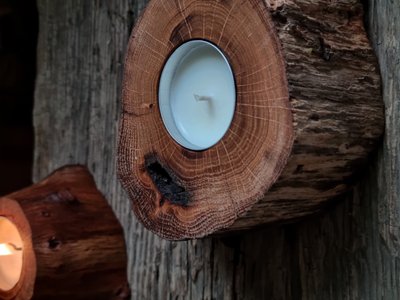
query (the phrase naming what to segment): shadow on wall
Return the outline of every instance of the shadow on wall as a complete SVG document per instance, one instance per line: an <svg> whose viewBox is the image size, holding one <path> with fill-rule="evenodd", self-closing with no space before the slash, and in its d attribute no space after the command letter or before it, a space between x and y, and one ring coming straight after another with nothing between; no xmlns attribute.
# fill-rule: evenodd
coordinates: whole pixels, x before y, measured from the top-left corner
<svg viewBox="0 0 400 300"><path fill-rule="evenodd" d="M36 69L36 49L38 26L38 18L35 0L0 0L0 173L0 196L14 191L30 184L33 158L33 135L32 116L34 84Z"/></svg>

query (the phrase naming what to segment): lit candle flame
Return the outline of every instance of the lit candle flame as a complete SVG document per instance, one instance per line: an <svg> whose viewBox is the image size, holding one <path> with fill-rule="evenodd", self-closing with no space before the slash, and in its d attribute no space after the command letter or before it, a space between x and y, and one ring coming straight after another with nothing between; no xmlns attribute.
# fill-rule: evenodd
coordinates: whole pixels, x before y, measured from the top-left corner
<svg viewBox="0 0 400 300"><path fill-rule="evenodd" d="M0 243L0 256L6 256L14 254L17 251L21 251L22 249L11 243Z"/></svg>

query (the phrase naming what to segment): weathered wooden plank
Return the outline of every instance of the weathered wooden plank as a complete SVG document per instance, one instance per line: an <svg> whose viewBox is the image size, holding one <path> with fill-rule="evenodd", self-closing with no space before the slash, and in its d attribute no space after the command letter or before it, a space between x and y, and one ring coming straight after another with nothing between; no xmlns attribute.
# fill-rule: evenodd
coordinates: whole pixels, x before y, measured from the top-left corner
<svg viewBox="0 0 400 300"><path fill-rule="evenodd" d="M131 214L128 199L116 178L115 165L122 68L129 33L135 20L147 1L88 1L82 0L60 1L38 0L40 19L40 31L38 51L38 72L34 118L36 142L34 180L39 180L57 167L69 163L86 163L94 174L98 186L109 200L123 225L128 246L129 270L133 299L370 299L400 299L399 244L400 237L399 226L399 194L400 144L399 140L400 120L399 94L400 4L396 1L370 0L368 10L371 37L381 65L386 113L386 135L379 153L371 157L371 164L363 180L346 200L331 208L328 213L298 224L260 230L225 239L208 239L183 242L167 242L146 231Z"/></svg>

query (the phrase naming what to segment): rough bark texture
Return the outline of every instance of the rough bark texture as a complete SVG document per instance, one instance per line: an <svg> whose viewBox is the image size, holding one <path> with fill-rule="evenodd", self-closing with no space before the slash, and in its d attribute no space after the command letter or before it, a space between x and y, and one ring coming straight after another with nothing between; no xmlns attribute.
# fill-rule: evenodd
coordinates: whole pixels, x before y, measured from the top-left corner
<svg viewBox="0 0 400 300"><path fill-rule="evenodd" d="M24 259L21 279L11 291L0 294L0 299L14 299L19 300L38 299L90 299L94 300L107 299L128 299L130 295L127 280L126 266L127 262L125 245L122 228L106 200L96 188L92 177L85 167L78 166L69 166L56 171L47 178L37 184L6 196L0 200L0 214L16 224L22 234L24 243Z"/></svg>
<svg viewBox="0 0 400 300"><path fill-rule="evenodd" d="M400 295L399 243L400 237L399 212L400 208L399 189L400 166L399 149L400 108L398 104L400 90L399 49L400 5L397 1L375 0L367 1L369 32L379 59L383 80L383 93L386 106L386 135L378 153L370 157L370 163L357 187L338 205L330 207L328 212L298 224L263 229L224 239L208 239L179 242L164 241L143 228L131 214L129 200L116 180L116 144L123 59L132 25L147 1L116 1L112 2L72 0L67 2L39 0L40 21L39 64L35 109L36 145L34 179L39 179L55 168L69 162L88 164L100 188L111 202L124 227L128 246L130 279L133 299L348 299L398 299ZM344 5L355 2L341 0Z"/></svg>
<svg viewBox="0 0 400 300"><path fill-rule="evenodd" d="M233 0L229 1L164 1L152 0L132 32L127 52L123 84L123 101L118 168L121 180L131 199L134 211L147 228L168 239L181 239L199 237L221 230L225 232L246 229L272 222L292 220L317 211L329 200L343 193L351 185L354 174L366 160L367 156L375 147L383 131L384 117L378 66L363 25L363 9L359 1L335 2L302 0L290 1ZM217 45L224 52L231 64L236 81L236 111L230 128L221 141L214 146L201 152L190 151L175 143L166 130L159 112L158 97L159 76L169 55L182 43L192 39L205 39ZM160 176L154 177L154 170L147 168L147 157L151 157L158 163ZM179 186L173 189L159 185L166 181L170 184L178 181Z"/></svg>
<svg viewBox="0 0 400 300"><path fill-rule="evenodd" d="M268 193L241 219L237 220L231 229L242 229L268 222L299 218L321 209L328 200L341 194L353 184L355 175L363 165L382 134L384 125L384 116L378 65L365 31L363 21L363 9L359 0L345 1L307 0L266 0L285 56L290 99L294 120L295 140L290 158L281 176Z"/></svg>

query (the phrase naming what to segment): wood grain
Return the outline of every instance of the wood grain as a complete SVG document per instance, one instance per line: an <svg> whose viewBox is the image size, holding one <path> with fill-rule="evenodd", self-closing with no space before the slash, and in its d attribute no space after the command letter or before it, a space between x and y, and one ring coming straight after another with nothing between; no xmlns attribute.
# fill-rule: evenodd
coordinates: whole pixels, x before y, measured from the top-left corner
<svg viewBox="0 0 400 300"><path fill-rule="evenodd" d="M131 199L135 214L148 229L167 239L182 239L246 229L273 222L297 219L319 210L329 200L341 194L351 186L354 174L374 148L383 130L383 104L380 93L380 80L377 63L362 23L363 12L361 4L356 2L326 4L326 1L240 1L173 1L167 2L152 0L133 30L127 51L122 94L123 101L118 164L120 178ZM237 91L237 104L234 118L227 134L215 146L200 152L186 149L176 143L166 130L159 112L157 95L160 74L168 57L180 44L193 39L203 39L214 43L226 54L235 75ZM165 181L170 188L165 189Z"/></svg>
<svg viewBox="0 0 400 300"><path fill-rule="evenodd" d="M400 239L398 222L400 162L398 158L399 148L400 108L396 105L400 90L399 65L397 60L400 47L398 34L400 9L399 3L382 0L367 0L369 33L380 63L386 112L386 133L377 153L369 157L369 165L363 172L363 179L338 205L328 206L326 212L301 223L260 229L226 238L210 238L181 242L169 242L161 239L144 228L131 213L128 197L116 179L116 155L121 85L124 55L132 26L148 1L115 1L111 2L72 0L67 2L39 0L40 24L38 72L34 120L36 140L34 179L39 180L57 167L69 163L83 163L88 165L100 189L111 203L125 230L129 260L129 275L133 299L304 299L311 300L364 299L399 299L400 291L397 243ZM355 3L343 0L337 3Z"/></svg>
<svg viewBox="0 0 400 300"><path fill-rule="evenodd" d="M21 300L34 299L127 299L131 296L127 281L126 268L127 264L125 243L121 226L107 202L97 189L91 175L83 166L69 166L58 170L42 181L32 186L6 196L0 199L0 215L4 216L16 225L22 236L24 253L21 278L13 289L9 291L0 291L0 298Z"/></svg>

